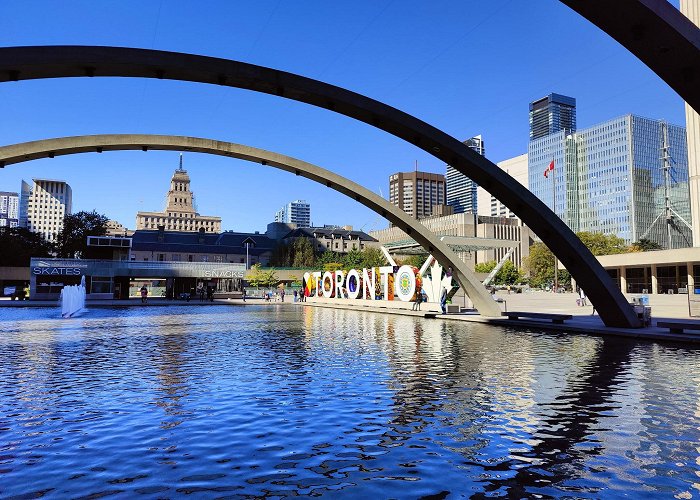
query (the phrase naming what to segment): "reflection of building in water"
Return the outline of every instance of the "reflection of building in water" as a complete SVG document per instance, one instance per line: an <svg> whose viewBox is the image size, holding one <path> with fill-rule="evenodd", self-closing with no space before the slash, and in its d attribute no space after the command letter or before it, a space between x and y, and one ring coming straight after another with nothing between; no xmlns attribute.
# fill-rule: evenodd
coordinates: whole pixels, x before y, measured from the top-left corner
<svg viewBox="0 0 700 500"><path fill-rule="evenodd" d="M161 429L167 429L174 428L181 424L184 418L189 412L183 406L181 401L189 395L190 389L189 380L192 375L189 371L191 368L188 335L184 335L191 326L187 316L178 315L176 316L162 316L155 318L154 322L161 324L163 328L167 328L168 334L154 336L152 341L157 345L146 354L152 358L151 364L158 368L157 379L160 383L154 403L165 412L166 417L161 423Z"/></svg>

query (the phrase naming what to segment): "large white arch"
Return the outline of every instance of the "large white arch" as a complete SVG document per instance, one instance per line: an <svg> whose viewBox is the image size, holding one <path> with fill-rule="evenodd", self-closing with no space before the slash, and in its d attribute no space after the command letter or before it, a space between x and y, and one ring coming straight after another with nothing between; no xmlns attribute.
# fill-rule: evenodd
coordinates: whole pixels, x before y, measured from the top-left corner
<svg viewBox="0 0 700 500"><path fill-rule="evenodd" d="M501 316L501 310L480 282L462 260L434 234L419 222L383 198L352 181L323 168L294 158L248 146L208 139L181 136L110 134L68 137L48 139L0 147L0 164L4 166L49 157L90 152L126 150L165 150L188 151L224 156L245 160L280 169L322 184L350 197L384 217L402 229L420 244L445 267L451 267L455 278L481 314L485 316Z"/></svg>

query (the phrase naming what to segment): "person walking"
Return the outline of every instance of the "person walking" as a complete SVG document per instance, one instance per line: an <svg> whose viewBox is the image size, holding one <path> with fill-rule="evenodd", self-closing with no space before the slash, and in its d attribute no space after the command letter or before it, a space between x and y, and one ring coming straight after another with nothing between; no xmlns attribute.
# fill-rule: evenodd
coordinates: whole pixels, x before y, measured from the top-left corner
<svg viewBox="0 0 700 500"><path fill-rule="evenodd" d="M297 301L297 290L294 290L293 293L293 302L296 303Z"/></svg>
<svg viewBox="0 0 700 500"><path fill-rule="evenodd" d="M243 302L246 302L246 290L244 287L242 291L242 296Z"/></svg>
<svg viewBox="0 0 700 500"><path fill-rule="evenodd" d="M205 292L204 286L202 282L200 282L197 287L197 293L199 297L200 302L204 302Z"/></svg>
<svg viewBox="0 0 700 500"><path fill-rule="evenodd" d="M583 289L579 287L580 306L587 306L587 298L585 293Z"/></svg>
<svg viewBox="0 0 700 500"><path fill-rule="evenodd" d="M140 288L141 301L142 303L146 303L147 302L148 290L145 284Z"/></svg>
<svg viewBox="0 0 700 500"><path fill-rule="evenodd" d="M280 296L281 302L284 302L285 295L285 291L283 288L280 292Z"/></svg>
<svg viewBox="0 0 700 500"><path fill-rule="evenodd" d="M443 285L440 297L440 306L443 314L446 314L447 291L447 289Z"/></svg>

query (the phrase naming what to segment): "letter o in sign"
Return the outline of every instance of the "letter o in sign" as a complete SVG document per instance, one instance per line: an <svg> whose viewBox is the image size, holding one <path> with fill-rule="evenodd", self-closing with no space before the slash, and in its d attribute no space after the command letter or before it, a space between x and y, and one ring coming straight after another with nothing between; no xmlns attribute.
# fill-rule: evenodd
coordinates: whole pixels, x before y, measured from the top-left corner
<svg viewBox="0 0 700 500"><path fill-rule="evenodd" d="M400 267L395 276L394 284L395 291L401 301L408 302L412 300L416 287L416 281L412 266L405 265Z"/></svg>
<svg viewBox="0 0 700 500"><path fill-rule="evenodd" d="M323 274L321 286L322 290L323 296L330 299L333 295L334 289L334 282L333 273L328 271ZM325 285L328 281L328 287Z"/></svg>

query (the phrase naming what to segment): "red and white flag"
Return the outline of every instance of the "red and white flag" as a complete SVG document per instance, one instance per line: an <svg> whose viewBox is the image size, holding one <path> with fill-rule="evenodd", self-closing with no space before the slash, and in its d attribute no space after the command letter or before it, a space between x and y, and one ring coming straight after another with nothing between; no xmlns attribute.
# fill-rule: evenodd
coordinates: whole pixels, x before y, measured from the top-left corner
<svg viewBox="0 0 700 500"><path fill-rule="evenodd" d="M547 178L548 178L548 176L549 172L554 170L554 160L552 160L544 172L544 177Z"/></svg>

